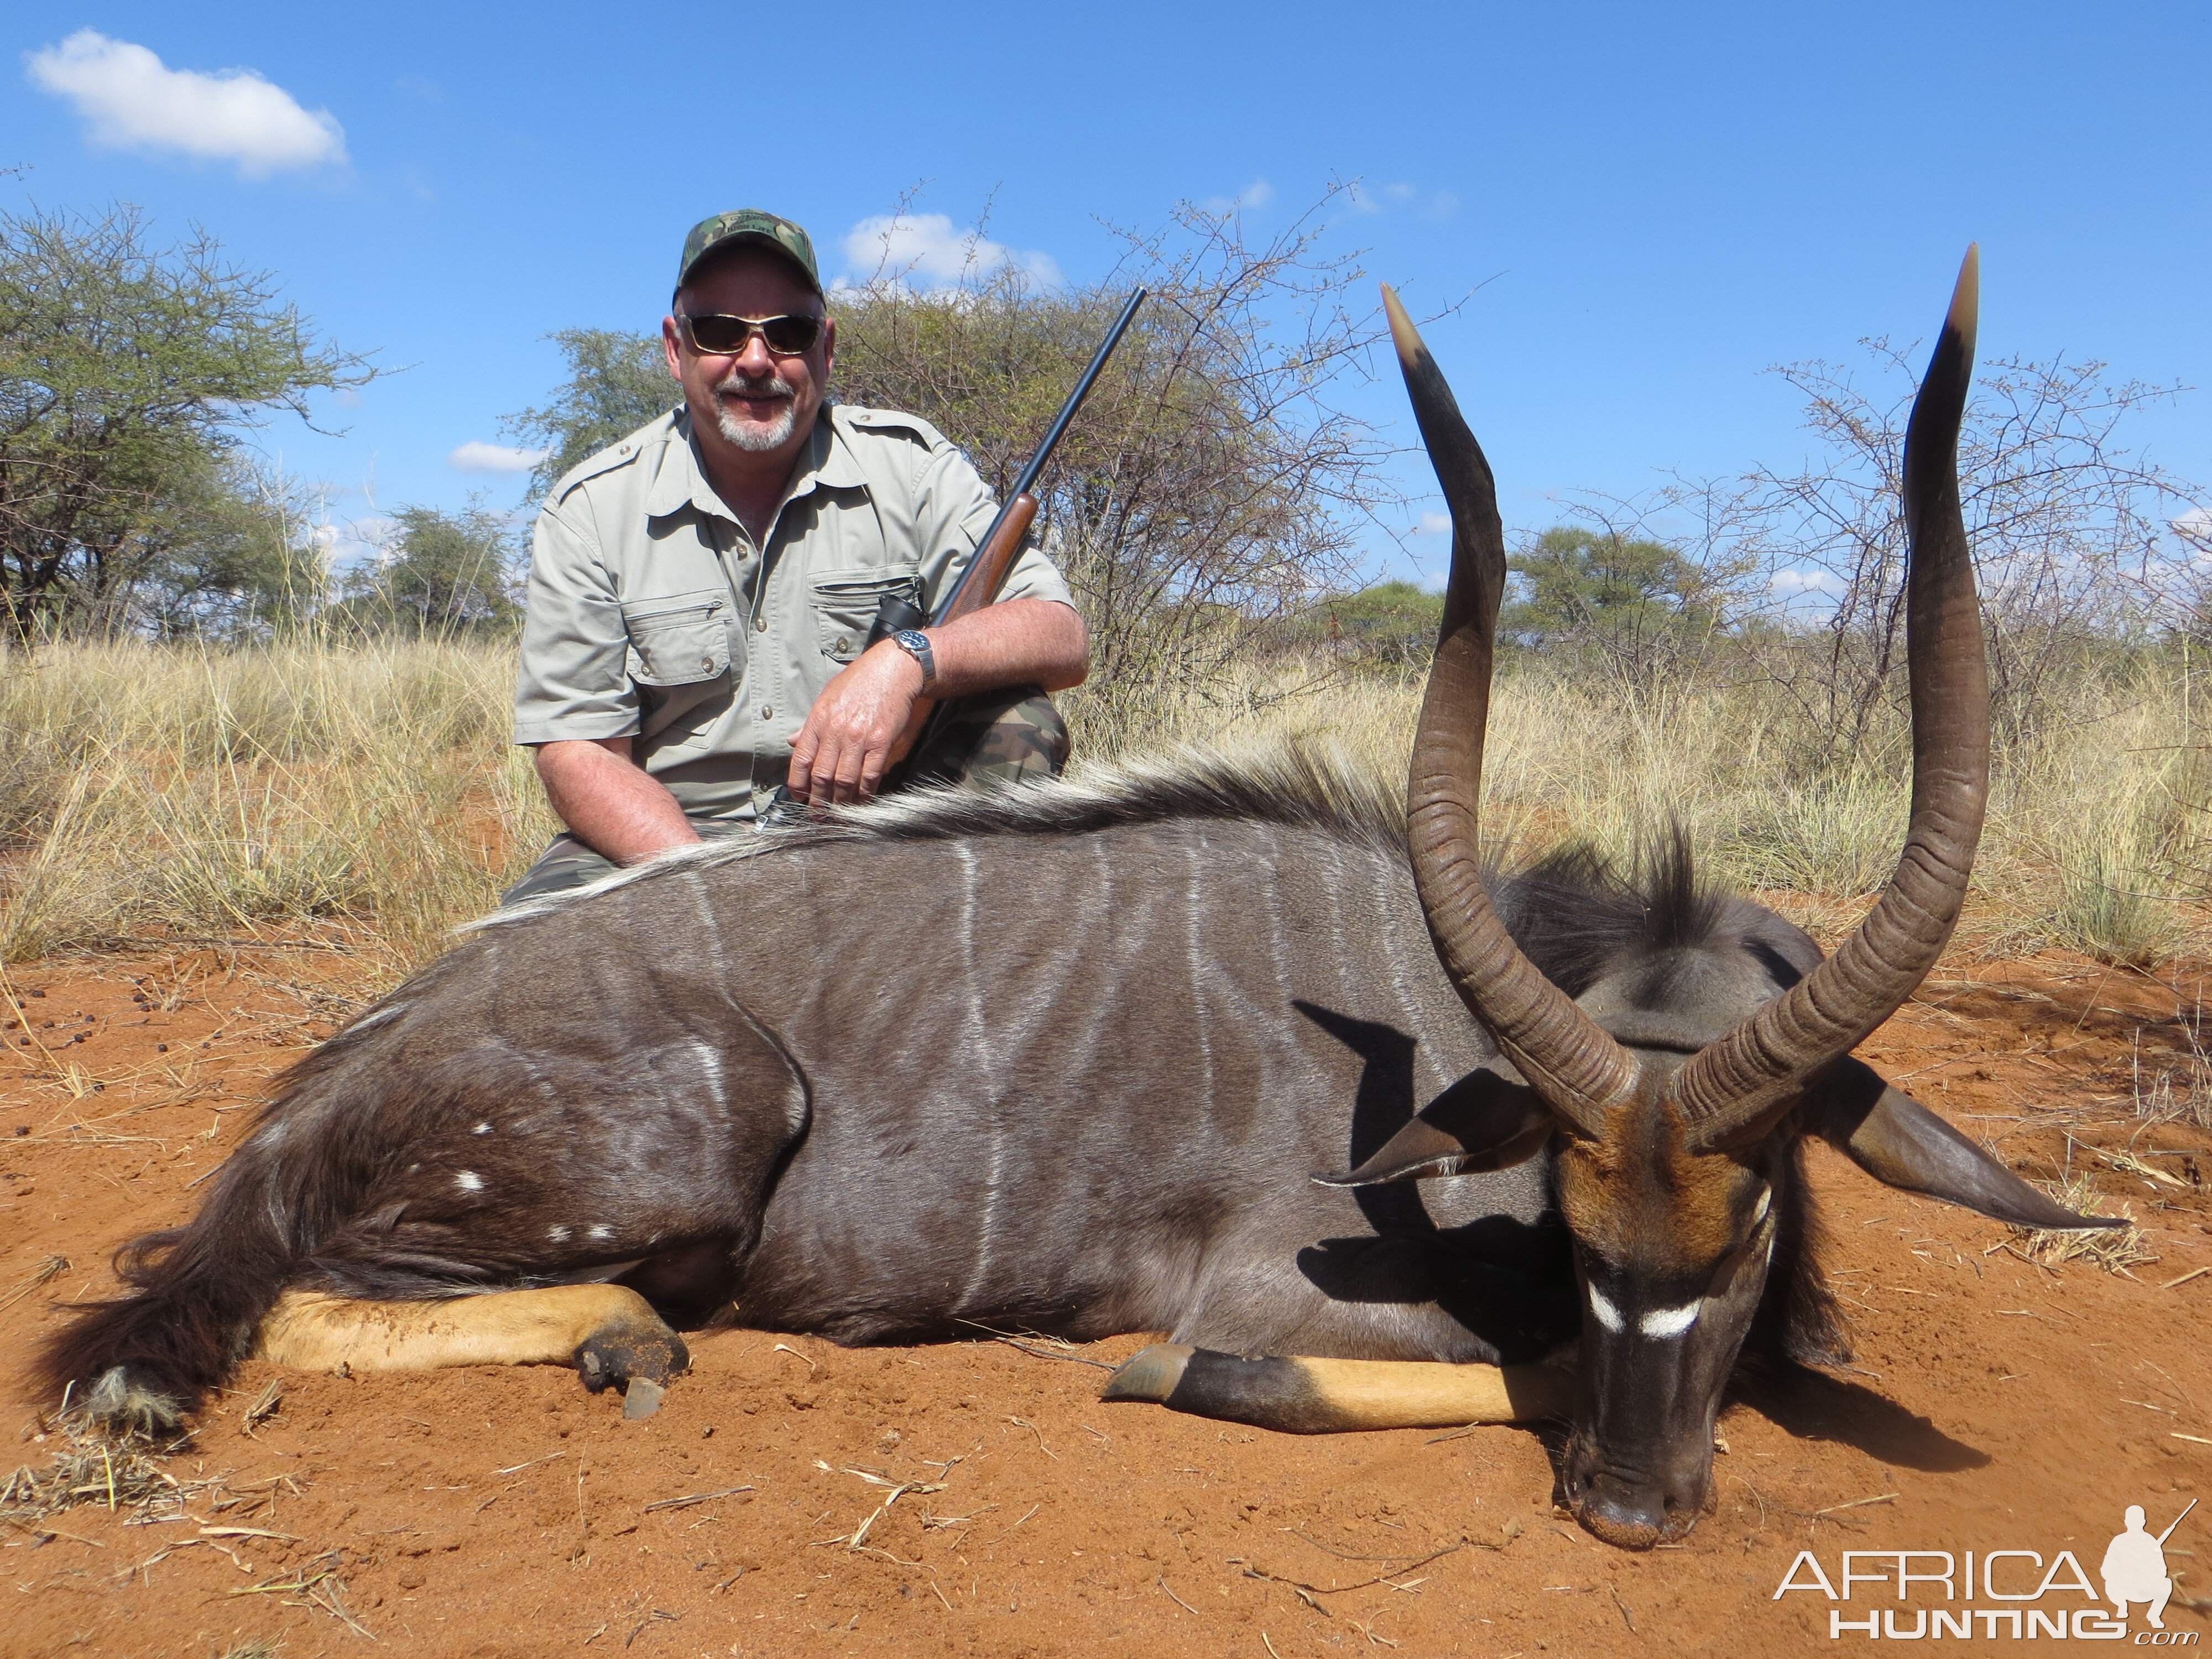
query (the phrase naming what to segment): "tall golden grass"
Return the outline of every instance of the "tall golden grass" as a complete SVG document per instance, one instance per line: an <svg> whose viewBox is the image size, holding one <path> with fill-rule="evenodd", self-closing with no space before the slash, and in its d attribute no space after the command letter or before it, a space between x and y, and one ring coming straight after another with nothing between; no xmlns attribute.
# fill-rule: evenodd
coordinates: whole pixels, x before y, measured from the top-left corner
<svg viewBox="0 0 2212 1659"><path fill-rule="evenodd" d="M343 933L387 980L437 953L453 926L489 910L556 830L523 754L508 744L511 648L432 641L346 647L308 643L230 653L124 644L64 646L0 659L0 959L16 961L131 936ZM1711 868L1828 932L1885 878L1902 837L1908 752L1901 720L1853 763L1808 772L1808 735L1756 690L1690 683L1632 688L1526 666L1502 678L1488 743L1489 829L1518 856L1576 835L1624 856L1670 814L1687 830ZM2206 781L2185 675L2157 666L2083 678L2074 720L2002 754L1965 945L2008 952L2056 941L2117 961L2144 963L2201 942L2191 829ZM1352 763L1402 773L1420 688L1419 676L1328 673L1283 661L1227 683L1119 702L1078 691L1066 700L1081 766L1183 741L1224 744L1291 737L1336 744Z"/></svg>
<svg viewBox="0 0 2212 1659"><path fill-rule="evenodd" d="M512 659L496 648L406 643L353 648L306 645L225 653L124 644L58 647L0 663L0 957L11 962L134 933L251 934L341 923L395 973L437 953L453 924L492 908L509 869L526 864L554 830L525 755L507 745Z"/></svg>

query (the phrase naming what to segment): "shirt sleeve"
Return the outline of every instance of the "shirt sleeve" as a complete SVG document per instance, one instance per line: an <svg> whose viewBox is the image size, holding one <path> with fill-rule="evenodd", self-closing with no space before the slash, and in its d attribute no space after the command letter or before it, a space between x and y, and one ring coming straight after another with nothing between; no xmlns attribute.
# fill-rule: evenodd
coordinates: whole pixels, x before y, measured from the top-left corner
<svg viewBox="0 0 2212 1659"><path fill-rule="evenodd" d="M626 667L628 635L611 579L586 529L558 505L550 503L540 514L535 526L516 694L515 744L527 745L568 739L593 739L635 735L641 729L637 692Z"/></svg>
<svg viewBox="0 0 2212 1659"><path fill-rule="evenodd" d="M932 447L914 485L914 497L925 556L921 568L927 609L933 609L969 562L996 516L997 504L982 479L959 449L947 441ZM1075 609L1074 599L1060 572L1033 541L1016 560L998 597L1001 599L1020 598L1056 600Z"/></svg>

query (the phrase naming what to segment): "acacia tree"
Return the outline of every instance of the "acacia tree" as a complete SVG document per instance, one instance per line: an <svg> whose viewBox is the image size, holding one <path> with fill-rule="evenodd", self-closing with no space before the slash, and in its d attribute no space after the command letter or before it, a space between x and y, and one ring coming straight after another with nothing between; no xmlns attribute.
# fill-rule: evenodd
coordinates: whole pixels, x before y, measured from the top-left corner
<svg viewBox="0 0 2212 1659"><path fill-rule="evenodd" d="M1667 541L1601 526L1559 526L1528 538L1506 561L1517 592L1500 615L1500 632L1530 646L1582 647L1597 653L1613 665L1633 672L1649 672L1660 659L1701 645L1726 623L1727 606L1747 569L1741 558L1715 566L1701 563Z"/></svg>
<svg viewBox="0 0 2212 1659"><path fill-rule="evenodd" d="M169 249L150 249L137 211L119 207L94 220L62 213L0 214L0 638L21 642L72 617L117 626L133 588L167 561L191 555L190 539L206 532L219 496L228 517L252 510L253 496L235 489L240 428L276 410L307 417L311 392L359 386L374 374L368 361L317 339L294 307L279 302L272 277L231 263L204 232Z"/></svg>
<svg viewBox="0 0 2212 1659"><path fill-rule="evenodd" d="M2190 487L2121 446L2118 428L2130 412L2172 395L2175 389L2110 380L2101 362L1995 361L1979 373L1959 447L1962 503L1984 599L1994 700L2001 720L2021 729L2045 719L2047 684L2087 641L2126 635L2157 621L2168 597L2158 579L2166 518ZM1836 603L1824 622L1830 695L1838 722L1857 735L1903 667L1905 537L1900 491L1904 431L1915 369L1911 356L1879 339L1866 345L1891 387L1887 394L1863 392L1847 372L1818 362L1778 371L1806 397L1807 422L1830 453L1812 468L1788 475L1761 469L1746 478L1771 526L1772 545L1831 578Z"/></svg>
<svg viewBox="0 0 2212 1659"><path fill-rule="evenodd" d="M2202 590L2196 566L2169 556L2170 516L2201 495L2195 486L2141 459L2122 441L2124 417L2180 390L2110 379L2102 362L1992 361L1978 370L1959 443L1961 499L1986 617L1995 719L2014 736L2062 714L2067 672L2088 651L2184 625ZM1585 509L1631 532L1662 523L1686 557L1705 568L1764 574L1771 603L1763 618L1739 607L1738 620L1759 643L1765 669L1839 753L1861 748L1882 712L1902 700L1905 534L1900 492L1905 429L1920 355L1877 338L1862 343L1882 385L1868 391L1850 368L1816 361L1772 370L1804 396L1804 422L1821 447L1803 467L1790 471L1758 465L1736 478L1678 483L1637 501L1590 498Z"/></svg>
<svg viewBox="0 0 2212 1659"><path fill-rule="evenodd" d="M191 636L234 641L262 639L312 619L328 599L328 572L313 526L326 507L327 489L303 484L240 453L215 459L202 474L173 477L162 495L163 522L159 556L148 557L130 586L110 589L96 600L79 597L77 610L82 624L95 632L143 631L159 638Z"/></svg>
<svg viewBox="0 0 2212 1659"><path fill-rule="evenodd" d="M379 556L355 568L346 580L347 597L329 614L328 623L365 632L447 637L506 629L520 617L515 580L518 560L506 518L476 501L459 512L419 506L404 507L392 516Z"/></svg>
<svg viewBox="0 0 2212 1659"><path fill-rule="evenodd" d="M540 500L568 471L667 411L682 400L681 391L668 373L659 337L611 330L579 328L558 331L544 337L556 345L567 364L568 376L544 406L526 410L502 420L503 431L529 447L544 450L546 457L532 471L529 499Z"/></svg>

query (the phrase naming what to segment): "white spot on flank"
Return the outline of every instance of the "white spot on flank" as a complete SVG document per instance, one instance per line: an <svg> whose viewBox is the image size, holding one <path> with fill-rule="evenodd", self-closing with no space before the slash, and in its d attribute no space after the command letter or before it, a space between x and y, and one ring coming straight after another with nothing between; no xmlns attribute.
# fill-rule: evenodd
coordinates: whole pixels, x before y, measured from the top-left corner
<svg viewBox="0 0 2212 1659"><path fill-rule="evenodd" d="M593 1239L605 1239L612 1237L611 1228L603 1224L592 1225L588 1231L587 1236Z"/></svg>
<svg viewBox="0 0 2212 1659"><path fill-rule="evenodd" d="M1703 1304L1700 1301L1674 1309L1655 1310L1642 1316L1638 1322L1640 1331L1647 1337L1662 1339L1675 1337L1686 1331L1700 1315Z"/></svg>
<svg viewBox="0 0 2212 1659"><path fill-rule="evenodd" d="M490 1132L491 1126L487 1122L481 1122L475 1126L471 1133L475 1134L481 1135Z"/></svg>
<svg viewBox="0 0 2212 1659"><path fill-rule="evenodd" d="M472 1171L464 1170L458 1173L455 1178L457 1187L461 1190L472 1193L482 1190L483 1184L482 1177Z"/></svg>
<svg viewBox="0 0 2212 1659"><path fill-rule="evenodd" d="M554 1242L565 1242L570 1237L570 1231L567 1226L556 1224L549 1230L548 1237Z"/></svg>
<svg viewBox="0 0 2212 1659"><path fill-rule="evenodd" d="M1620 1312L1594 1285L1589 1287L1589 1297L1592 1310L1601 1325L1610 1331L1619 1333L1624 1329L1625 1322Z"/></svg>

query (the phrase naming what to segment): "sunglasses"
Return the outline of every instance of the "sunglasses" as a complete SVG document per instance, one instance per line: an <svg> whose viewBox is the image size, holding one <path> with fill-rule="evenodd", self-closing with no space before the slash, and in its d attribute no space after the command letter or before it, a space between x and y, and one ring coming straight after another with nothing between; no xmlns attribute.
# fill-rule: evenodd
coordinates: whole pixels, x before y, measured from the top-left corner
<svg viewBox="0 0 2212 1659"><path fill-rule="evenodd" d="M678 316L678 325L696 351L705 355L742 356L754 333L758 333L770 353L781 356L801 356L813 348L821 336L825 319L817 316L785 314L758 319L722 314L694 317Z"/></svg>

